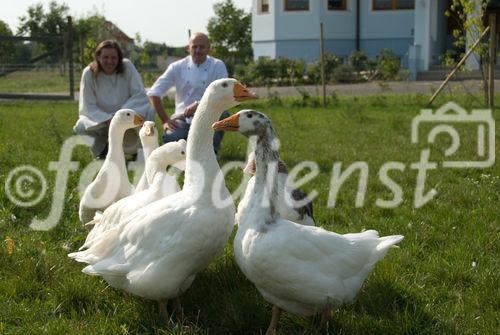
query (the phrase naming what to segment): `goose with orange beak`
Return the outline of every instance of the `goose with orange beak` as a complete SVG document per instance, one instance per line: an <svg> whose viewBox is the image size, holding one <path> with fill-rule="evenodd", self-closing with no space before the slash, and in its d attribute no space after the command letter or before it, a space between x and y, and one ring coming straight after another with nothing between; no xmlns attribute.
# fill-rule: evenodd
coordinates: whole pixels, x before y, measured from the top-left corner
<svg viewBox="0 0 500 335"><path fill-rule="evenodd" d="M166 310L167 300L178 297L189 288L198 273L207 267L212 260L223 250L234 228L235 208L230 192L227 188L214 152L213 143L214 132L211 125L219 119L222 112L256 96L235 79L225 78L212 82L206 90L194 115L187 140L185 177L182 190L139 209L109 230L100 235L87 250L69 254L73 259L90 264L82 270L86 274L100 276L112 286L144 298L158 301L161 320L169 320Z"/></svg>
<svg viewBox="0 0 500 335"><path fill-rule="evenodd" d="M129 181L127 171L124 153L123 144L125 133L128 129L134 128L143 124L144 120L131 109L122 109L117 111L111 120L109 129L108 138L109 149L106 157L98 173L93 181L86 188L81 198L79 209L79 215L80 221L84 224L92 220L97 211L103 211L114 202L131 194L134 188Z"/></svg>
<svg viewBox="0 0 500 335"><path fill-rule="evenodd" d="M243 110L232 116L213 124L213 129L222 130L237 131L247 136L256 136L255 159L256 165L255 185L253 191L246 191L236 217L238 228L234 241L234 257L242 272L257 288L265 300L273 305L272 319L265 335L275 334L281 310L305 316L321 314L323 324L328 320L332 309L353 301L365 279L373 269L376 263L384 257L391 247L395 246L403 239L403 235L396 235L380 237L377 231L369 230L359 233L341 235L319 227L303 225L281 218L277 210L278 192L277 193L279 158L276 143L276 135L269 118L262 113L252 110Z"/></svg>
<svg viewBox="0 0 500 335"><path fill-rule="evenodd" d="M141 142L143 155L144 170L140 178L135 187L134 193L138 193L147 189L150 185L148 182L145 171L147 167L148 158L154 150L158 148L158 133L156 129L154 121L145 121L139 133L139 137Z"/></svg>
<svg viewBox="0 0 500 335"><path fill-rule="evenodd" d="M312 202L307 193L300 189L288 184L288 169L285 162L278 160L278 193L277 210L282 218L301 224L314 226L315 222L313 214L313 207ZM252 113L248 110L242 111L216 123L213 126L215 130L234 131L245 133L245 122L242 123L242 127L240 127L240 117L252 119L252 117L259 118L260 113ZM248 162L243 171L255 175L256 166L255 157L255 152L251 152L248 158ZM248 182L246 191L249 195L253 191L255 184L255 177L251 177ZM244 196L238 207L238 213L246 204Z"/></svg>

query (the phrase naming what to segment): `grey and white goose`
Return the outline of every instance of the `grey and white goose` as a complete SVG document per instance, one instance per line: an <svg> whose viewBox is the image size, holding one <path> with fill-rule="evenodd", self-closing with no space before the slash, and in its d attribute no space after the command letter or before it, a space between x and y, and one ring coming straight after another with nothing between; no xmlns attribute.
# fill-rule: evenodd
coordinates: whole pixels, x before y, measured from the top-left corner
<svg viewBox="0 0 500 335"><path fill-rule="evenodd" d="M245 110L213 124L214 130L237 131L246 136L257 136L255 188L250 194L246 193L246 206L237 212L238 228L233 244L235 260L243 273L254 284L265 300L273 305L273 316L266 335L274 334L282 310L305 316L317 314L321 314L323 322L329 318L332 309L353 301L364 281L376 264L387 254L388 250L403 239L403 235L396 235L380 237L376 230L368 230L361 233L345 234L341 235L318 227L301 225L280 217L276 209L278 178L275 178L279 156L273 144L276 138L271 122L264 114L250 110Z"/></svg>
<svg viewBox="0 0 500 335"><path fill-rule="evenodd" d="M306 192L287 183L289 174L288 168L285 162L281 160L278 160L278 196L277 209L281 217L294 222L305 225L315 226L315 222L313 214L313 203ZM243 171L253 175L248 182L247 189L252 190L254 189L255 181L256 162L255 161L255 152L253 151L248 155L247 163Z"/></svg>

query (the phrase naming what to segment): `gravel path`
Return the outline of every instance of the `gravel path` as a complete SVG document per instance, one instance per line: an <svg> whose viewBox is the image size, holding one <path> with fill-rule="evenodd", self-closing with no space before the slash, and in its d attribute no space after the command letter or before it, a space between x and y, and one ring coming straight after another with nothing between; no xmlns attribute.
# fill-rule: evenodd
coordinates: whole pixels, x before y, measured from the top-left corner
<svg viewBox="0 0 500 335"><path fill-rule="evenodd" d="M442 82L440 81L395 81L393 82L375 82L352 84L347 84L327 85L326 90L327 96L334 92L339 96L356 96L379 95L409 94L420 93L428 95L436 91ZM302 90L314 95L322 95L322 86L306 85L308 86L268 87L249 87L261 97L265 98L272 94L276 94L281 97L290 96L300 96ZM447 84L443 92L446 93L475 93L481 90L482 81L478 80L464 80L462 81L453 81ZM37 93L39 99L51 99L43 96L56 94L63 95L68 95L67 91L54 93ZM175 89L173 88L167 92L168 99L175 99ZM500 93L500 80L495 80L495 92ZM78 100L78 92L75 92L75 100Z"/></svg>
<svg viewBox="0 0 500 335"><path fill-rule="evenodd" d="M409 94L418 93L427 94L431 94L437 90L442 82L440 81L400 81L398 82L376 82L353 84L348 84L328 85L326 88L326 94L328 95L334 92L339 96L359 96L374 95ZM273 87L269 88L263 87L252 87L253 90L262 97L268 96L271 92L276 93L280 96L295 96L300 95L300 91L306 91L311 94L318 95L322 94L322 86L297 86L295 87ZM448 84L441 94L450 92L457 93L462 92L475 93L481 90L482 82L478 80L466 80L464 81L455 81ZM495 80L495 92L500 92L500 80Z"/></svg>
<svg viewBox="0 0 500 335"><path fill-rule="evenodd" d="M409 94L420 93L430 95L438 89L442 82L440 81L396 81L392 82L375 82L352 84L348 84L326 85L326 92L327 96L334 92L339 96L356 96L379 95L404 94ZM305 91L313 95L322 95L322 86L306 85L308 86L282 87L249 87L261 97L266 98L270 93L275 94L281 97L290 96L300 96L300 91ZM481 89L482 81L478 80L465 80L461 81L453 81L447 84L441 94L447 92L460 93L476 93ZM174 99L176 89L172 89L167 92L168 99ZM495 92L500 92L500 80L495 80Z"/></svg>

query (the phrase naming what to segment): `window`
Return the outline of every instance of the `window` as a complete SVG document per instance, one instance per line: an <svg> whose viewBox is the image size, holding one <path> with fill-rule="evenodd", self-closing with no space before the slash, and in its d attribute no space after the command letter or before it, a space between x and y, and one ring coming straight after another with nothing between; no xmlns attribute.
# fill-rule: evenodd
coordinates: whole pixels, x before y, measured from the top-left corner
<svg viewBox="0 0 500 335"><path fill-rule="evenodd" d="M387 10L408 9L414 9L415 7L415 0L373 0L373 10Z"/></svg>
<svg viewBox="0 0 500 335"><path fill-rule="evenodd" d="M305 11L309 10L309 0L285 0L284 8L285 6L285 11Z"/></svg>
<svg viewBox="0 0 500 335"><path fill-rule="evenodd" d="M328 5L327 9L330 10L346 10L346 1L348 0L329 0L327 1Z"/></svg>
<svg viewBox="0 0 500 335"><path fill-rule="evenodd" d="M414 9L415 7L415 0L397 0L399 1L394 1L392 2L396 2L396 9Z"/></svg>
<svg viewBox="0 0 500 335"><path fill-rule="evenodd" d="M269 0L260 0L259 13L269 13Z"/></svg>

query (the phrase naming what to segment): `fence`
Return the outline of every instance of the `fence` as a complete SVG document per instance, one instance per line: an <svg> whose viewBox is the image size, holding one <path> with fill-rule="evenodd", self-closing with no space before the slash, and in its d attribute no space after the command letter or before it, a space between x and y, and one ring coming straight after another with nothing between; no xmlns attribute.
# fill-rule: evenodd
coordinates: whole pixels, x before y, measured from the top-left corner
<svg viewBox="0 0 500 335"><path fill-rule="evenodd" d="M73 43L73 32L72 19L68 16L68 29L63 35L55 36L36 36L31 37L9 36L0 36L0 45L10 53L0 59L0 98L49 99L59 100L68 99L74 100L75 83L74 78Z"/></svg>

